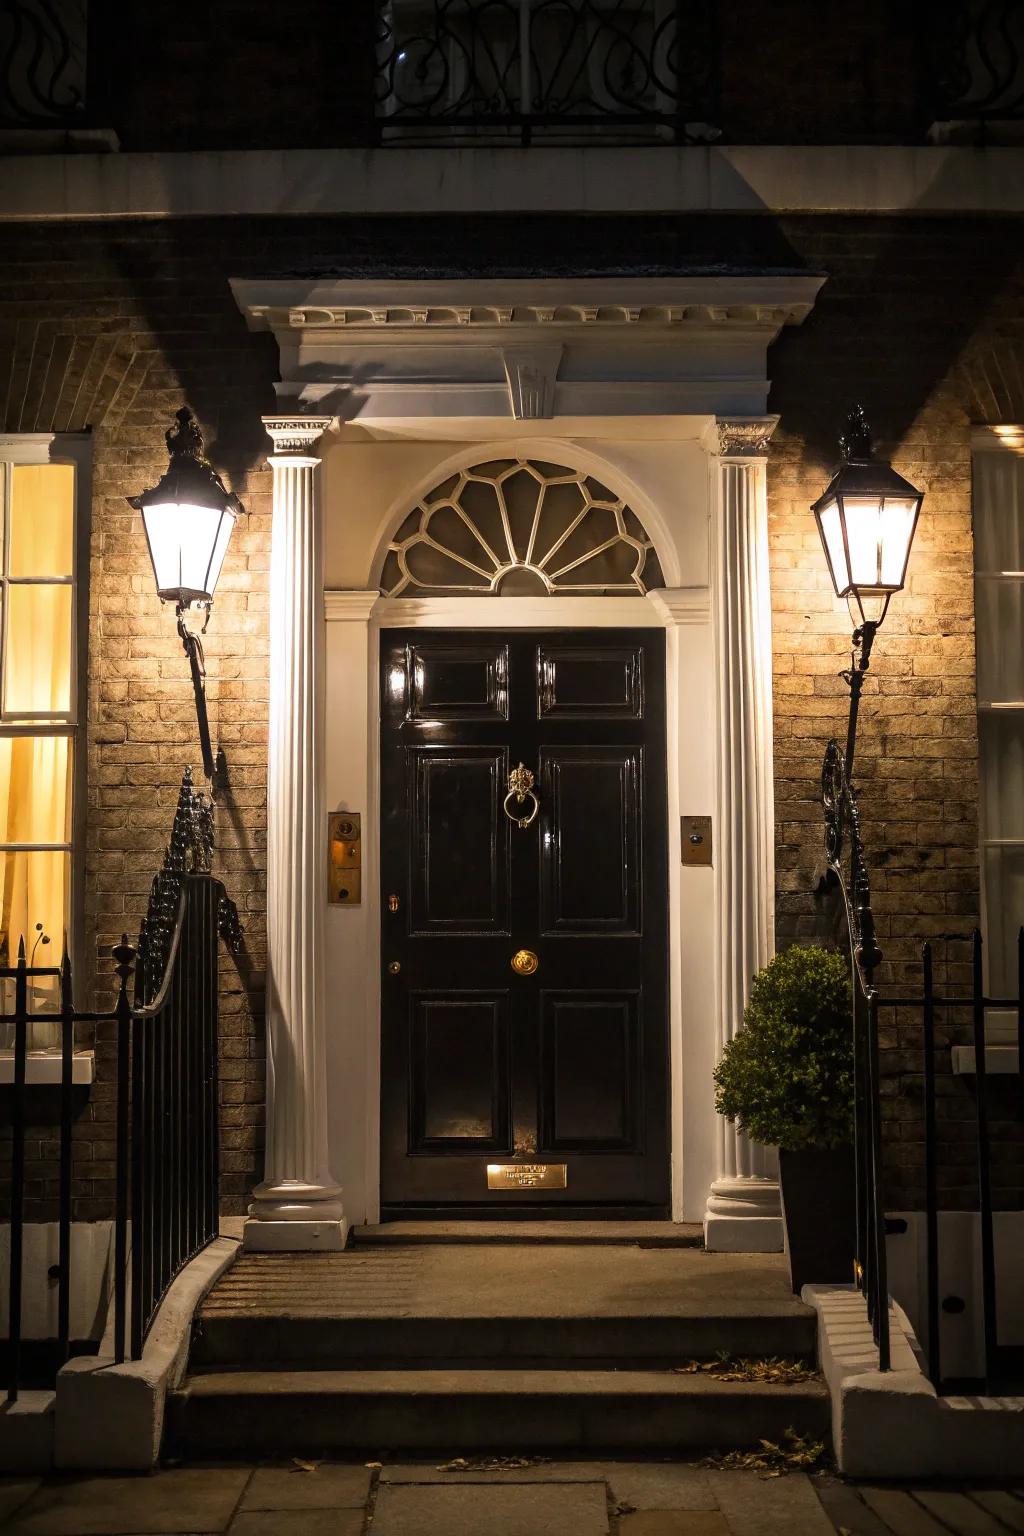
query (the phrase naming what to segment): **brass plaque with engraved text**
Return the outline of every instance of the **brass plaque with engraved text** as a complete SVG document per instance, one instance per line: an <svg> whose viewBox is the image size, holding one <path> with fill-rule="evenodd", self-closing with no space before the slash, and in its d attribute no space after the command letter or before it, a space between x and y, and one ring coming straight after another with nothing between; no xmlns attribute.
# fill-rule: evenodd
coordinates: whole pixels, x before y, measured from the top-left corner
<svg viewBox="0 0 1024 1536"><path fill-rule="evenodd" d="M487 1180L488 1190L563 1189L567 1187L567 1164L542 1164L503 1163L487 1165Z"/></svg>

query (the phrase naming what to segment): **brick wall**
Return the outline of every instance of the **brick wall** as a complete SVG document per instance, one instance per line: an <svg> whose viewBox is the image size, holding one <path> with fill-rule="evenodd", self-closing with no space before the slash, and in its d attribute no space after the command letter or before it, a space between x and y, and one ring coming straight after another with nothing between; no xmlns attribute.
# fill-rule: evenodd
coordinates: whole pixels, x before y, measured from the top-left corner
<svg viewBox="0 0 1024 1536"><path fill-rule="evenodd" d="M896 600L877 645L863 704L857 769L888 977L906 981L922 938L940 939L939 976L963 979L965 934L978 918L977 819L969 431L972 422L1024 421L1024 382L1017 357L1024 321L1020 222L910 218L515 219L445 220L201 220L4 228L0 233L0 419L9 431L92 430L95 440L88 697L89 833L86 860L89 956L100 999L109 993L109 944L136 926L169 824L182 766L198 757L191 690L170 614L158 610L140 526L123 499L155 481L167 463L162 434L183 399L194 407L206 431L209 453L246 506L222 578L208 638L211 723L230 760L231 787L218 811L218 868L242 912L248 949L240 968L222 959L222 1104L225 1210L239 1212L261 1168L267 577L270 489L260 414L273 409L274 341L246 333L226 278L316 269L347 275L685 270L727 259L737 265L806 266L830 277L808 322L783 334L771 355L772 408L783 415L768 467L774 620L779 941L823 931L814 883L822 861L817 779L824 742L845 723L845 689L836 674L849 658L846 611L834 602L809 509L834 464L836 430L851 400L864 400L883 451L927 494L907 591ZM907 1205L920 1194L920 1064L915 1023L886 1027L892 1201ZM75 1126L85 1168L77 1187L78 1217L108 1213L112 1171L111 1040L100 1038L97 1082ZM37 1216L52 1210L54 1147L42 1105L31 1144L30 1194ZM971 1086L945 1079L942 1120L965 1168L970 1159ZM1010 1130L995 1174L1002 1201L1020 1197L1020 1137Z"/></svg>

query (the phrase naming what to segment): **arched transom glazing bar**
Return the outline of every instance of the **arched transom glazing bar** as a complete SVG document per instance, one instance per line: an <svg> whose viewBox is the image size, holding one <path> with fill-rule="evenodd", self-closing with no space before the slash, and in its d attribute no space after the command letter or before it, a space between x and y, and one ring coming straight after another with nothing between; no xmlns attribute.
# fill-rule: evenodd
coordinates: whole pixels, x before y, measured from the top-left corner
<svg viewBox="0 0 1024 1536"><path fill-rule="evenodd" d="M501 458L460 470L425 495L402 523L388 546L379 584L384 595L589 595L643 593L665 585L657 553L643 525L624 500L589 474L559 464L524 458Z"/></svg>

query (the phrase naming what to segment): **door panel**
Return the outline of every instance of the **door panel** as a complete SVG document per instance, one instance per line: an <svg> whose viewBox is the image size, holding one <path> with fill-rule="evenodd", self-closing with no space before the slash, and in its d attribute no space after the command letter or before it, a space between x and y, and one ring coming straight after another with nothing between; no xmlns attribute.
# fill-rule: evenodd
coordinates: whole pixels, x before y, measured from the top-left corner
<svg viewBox="0 0 1024 1536"><path fill-rule="evenodd" d="M640 994L546 993L542 997L542 1085L541 1118L543 1132L538 1153L619 1148L640 1151L640 1118L637 1097L637 1070L641 1056L638 1029L640 1013Z"/></svg>
<svg viewBox="0 0 1024 1536"><path fill-rule="evenodd" d="M551 819L541 843L541 929L546 935L561 932L638 934L643 901L640 835L640 789L642 774L642 747L563 747L542 751L540 781Z"/></svg>
<svg viewBox="0 0 1024 1536"><path fill-rule="evenodd" d="M540 718L641 719L643 712L643 650L639 648L605 645L585 647L557 640L539 647L539 714Z"/></svg>
<svg viewBox="0 0 1024 1536"><path fill-rule="evenodd" d="M417 994L410 999L411 1057L411 1153L441 1149L452 1151L508 1150L509 1139L508 992L489 996L478 994Z"/></svg>
<svg viewBox="0 0 1024 1536"><path fill-rule="evenodd" d="M389 631L381 636L382 1100L382 1214L659 1214L668 1205L667 898L663 635L660 631L487 634ZM564 1185L489 1187L488 1164L565 1167ZM521 764L534 778L537 815L530 794L517 801L508 777ZM517 951L529 952L526 966L512 967Z"/></svg>
<svg viewBox="0 0 1024 1536"><path fill-rule="evenodd" d="M412 782L410 842L413 867L413 929L422 935L443 931L508 933L508 822L501 808L508 774L507 755L505 748L467 748L417 747L408 750L408 769Z"/></svg>

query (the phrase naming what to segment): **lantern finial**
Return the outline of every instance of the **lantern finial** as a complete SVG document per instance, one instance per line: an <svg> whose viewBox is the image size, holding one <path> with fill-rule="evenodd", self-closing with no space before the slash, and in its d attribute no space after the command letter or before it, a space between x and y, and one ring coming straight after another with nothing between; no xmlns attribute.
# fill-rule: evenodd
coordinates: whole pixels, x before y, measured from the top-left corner
<svg viewBox="0 0 1024 1536"><path fill-rule="evenodd" d="M839 442L843 462L865 462L871 460L873 453L873 443L871 430L867 422L863 406L858 404L852 407L848 414Z"/></svg>
<svg viewBox="0 0 1024 1536"><path fill-rule="evenodd" d="M204 442L200 427L190 408L186 406L179 409L175 414L177 428L168 429L164 436L168 451L173 458L182 455L204 462Z"/></svg>

